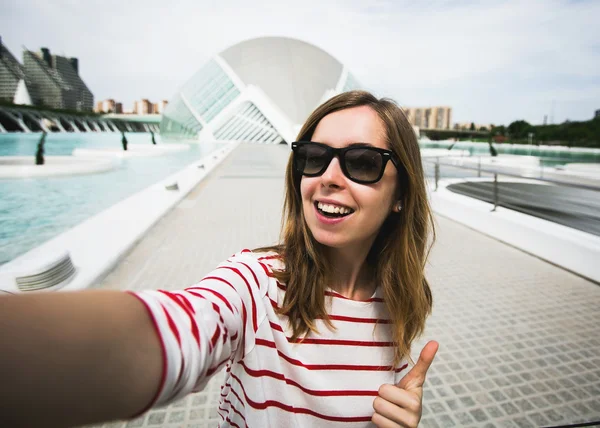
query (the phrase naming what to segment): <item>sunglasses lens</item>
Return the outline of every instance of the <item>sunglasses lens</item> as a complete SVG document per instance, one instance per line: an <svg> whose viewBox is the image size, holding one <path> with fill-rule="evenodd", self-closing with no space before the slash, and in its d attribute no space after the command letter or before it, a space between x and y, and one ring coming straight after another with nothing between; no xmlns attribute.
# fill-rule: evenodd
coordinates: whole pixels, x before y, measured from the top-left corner
<svg viewBox="0 0 600 428"><path fill-rule="evenodd" d="M306 175L314 175L320 173L328 162L329 155L327 149L321 146L308 144L309 145L303 145L298 148L295 154L294 159L296 170Z"/></svg>
<svg viewBox="0 0 600 428"><path fill-rule="evenodd" d="M345 165L348 173L351 179L367 182L374 181L378 179L382 171L383 158L380 152L366 148L358 148L348 150L345 155Z"/></svg>

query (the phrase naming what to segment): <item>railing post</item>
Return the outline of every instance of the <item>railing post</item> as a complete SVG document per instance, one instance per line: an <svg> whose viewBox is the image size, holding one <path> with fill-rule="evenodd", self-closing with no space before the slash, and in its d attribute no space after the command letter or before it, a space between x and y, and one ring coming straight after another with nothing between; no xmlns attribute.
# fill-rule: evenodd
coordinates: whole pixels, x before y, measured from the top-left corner
<svg viewBox="0 0 600 428"><path fill-rule="evenodd" d="M493 194L494 206L492 210L492 212L495 212L498 205L498 177L497 179L498 174L496 173L495 172L494 177Z"/></svg>
<svg viewBox="0 0 600 428"><path fill-rule="evenodd" d="M479 156L478 159L478 176L480 179L481 175L481 156Z"/></svg>
<svg viewBox="0 0 600 428"><path fill-rule="evenodd" d="M439 173L439 157L436 158L435 171L435 191L439 190L438 189Z"/></svg>

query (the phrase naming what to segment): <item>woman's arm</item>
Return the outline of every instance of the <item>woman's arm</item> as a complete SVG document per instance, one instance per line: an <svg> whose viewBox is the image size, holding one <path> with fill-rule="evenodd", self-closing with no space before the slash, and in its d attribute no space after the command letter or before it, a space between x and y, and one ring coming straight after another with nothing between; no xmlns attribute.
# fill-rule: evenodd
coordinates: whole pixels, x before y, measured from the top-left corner
<svg viewBox="0 0 600 428"><path fill-rule="evenodd" d="M163 359L160 341L147 310L138 298L122 291L85 291L81 292L49 293L0 297L0 426L70 426L131 417L146 409L158 391L162 373Z"/></svg>

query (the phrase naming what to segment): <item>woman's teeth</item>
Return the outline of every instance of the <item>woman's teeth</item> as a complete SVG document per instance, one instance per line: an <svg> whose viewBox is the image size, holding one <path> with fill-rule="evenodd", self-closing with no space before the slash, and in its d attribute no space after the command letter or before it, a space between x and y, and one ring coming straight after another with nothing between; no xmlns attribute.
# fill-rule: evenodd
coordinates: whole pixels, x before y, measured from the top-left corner
<svg viewBox="0 0 600 428"><path fill-rule="evenodd" d="M328 214L334 214L341 215L341 216L349 214L353 212L350 208L344 207L329 204L325 204L321 202L317 203L317 208L321 211Z"/></svg>

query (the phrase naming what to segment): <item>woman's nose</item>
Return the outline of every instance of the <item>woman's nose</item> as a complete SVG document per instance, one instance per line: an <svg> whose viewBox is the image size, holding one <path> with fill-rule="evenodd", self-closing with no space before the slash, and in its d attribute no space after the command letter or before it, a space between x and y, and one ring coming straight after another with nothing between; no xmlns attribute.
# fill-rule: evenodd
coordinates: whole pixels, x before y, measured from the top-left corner
<svg viewBox="0 0 600 428"><path fill-rule="evenodd" d="M342 187L345 179L338 156L334 156L324 172L321 176L322 183L326 187Z"/></svg>

